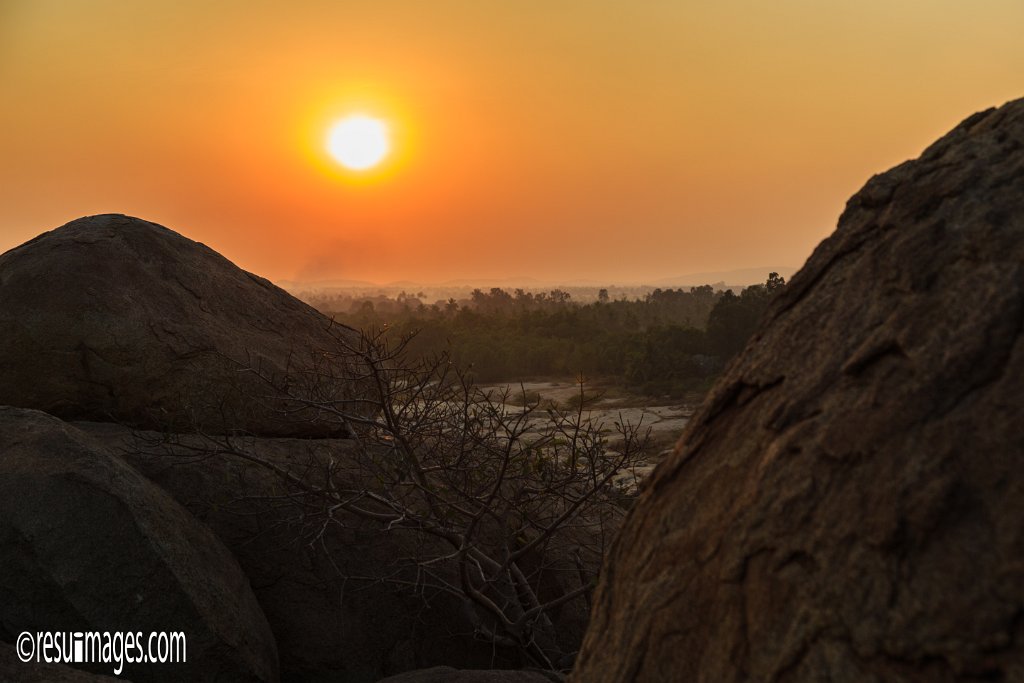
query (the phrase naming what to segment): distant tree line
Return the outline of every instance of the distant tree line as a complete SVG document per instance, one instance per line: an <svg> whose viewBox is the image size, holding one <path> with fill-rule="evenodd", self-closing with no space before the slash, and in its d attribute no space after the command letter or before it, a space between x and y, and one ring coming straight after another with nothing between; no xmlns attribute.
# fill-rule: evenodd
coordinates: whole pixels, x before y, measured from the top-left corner
<svg viewBox="0 0 1024 683"><path fill-rule="evenodd" d="M709 285L684 289L658 289L637 300L611 300L603 289L595 303L579 304L566 292L558 289L541 293L493 288L488 291L474 290L468 299L425 303L420 295L403 293L394 298L381 296L349 301L346 310L324 310L341 322L363 330L385 329L390 336L409 337L408 352L425 356L447 352L460 367L469 368L478 382L506 382L583 374L591 378L607 378L642 391L676 394L705 390L732 356L742 349L754 331L770 299L786 282L773 272L764 284L747 287L738 295L729 290L716 291Z"/></svg>

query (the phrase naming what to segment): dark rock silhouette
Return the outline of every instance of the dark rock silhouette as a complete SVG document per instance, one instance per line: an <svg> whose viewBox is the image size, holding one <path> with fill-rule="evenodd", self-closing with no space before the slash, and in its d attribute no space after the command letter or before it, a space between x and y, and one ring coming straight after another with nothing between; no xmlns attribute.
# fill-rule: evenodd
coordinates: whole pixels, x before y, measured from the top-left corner
<svg viewBox="0 0 1024 683"><path fill-rule="evenodd" d="M297 406L261 397L280 393L251 373L238 371L244 366L255 367L279 380L287 370L310 366L314 352L335 347L337 337L351 341L356 333L336 324L264 279L241 270L219 254L168 229L140 219L111 214L80 218L0 255L0 404L39 409L66 419L110 420L148 429L187 430L200 426L208 431L241 430L272 436L331 436L340 433L337 423L311 421L316 413L301 411L278 420L278 410ZM355 390L351 381L330 388L332 398L344 398Z"/></svg>
<svg viewBox="0 0 1024 683"><path fill-rule="evenodd" d="M247 580L233 557L215 535L166 494L81 431L41 412L0 406L0 600L0 640L11 642L23 631L185 632L187 641L187 662L148 666L127 664L124 677L137 681L160 680L277 681L277 653L271 632ZM106 664L86 667L99 673L111 673Z"/></svg>
<svg viewBox="0 0 1024 683"><path fill-rule="evenodd" d="M211 445L197 436L176 435L172 444L159 433L135 433L110 423L75 423L75 427L117 454L186 507L232 550L250 581L276 638L283 680L371 682L392 673L444 664L467 668L513 667L517 662L514 653L473 636L474 628L460 599L432 590L421 596L391 581L373 582L366 579L393 575L394 580L415 581L415 571L396 571L396 561L426 553L446 554L451 547L419 534L385 533L377 526L356 525L344 531L332 525L318 542L311 545L296 526L297 509L273 504L273 499L287 491L277 474L230 457L207 457ZM283 466L316 463L310 472L325 471L327 462L333 460L337 482L356 481L367 474L349 466L355 442L347 439L250 439L235 441L250 452ZM570 652L578 648L586 622L585 615L576 615L577 599L551 615ZM572 590L579 585L574 563L571 571L552 572L544 577L544 585L555 592ZM431 570L455 584L459 576L439 565ZM310 473L309 484L325 484Z"/></svg>
<svg viewBox="0 0 1024 683"><path fill-rule="evenodd" d="M185 509L175 508L183 534L199 526L207 539L193 539L193 554L232 552L250 584L277 643L282 679L309 681L374 681L385 675L443 663L466 668L517 666L523 654L474 636L476 626L461 599L435 587L417 594L407 588L418 579L407 558L451 553L440 541L412 533L384 533L374 525L332 525L312 544L297 507L280 504L286 489L278 475L255 465L215 453L209 436L221 431L273 462L305 465L312 480L328 470L341 479L370 476L351 455L356 442L338 438L338 422L314 411L281 413L295 405L277 400L280 387L267 385L232 360L257 365L275 378L301 367L304 352L310 362L325 362L315 351L355 341L353 331L338 326L269 283L239 269L209 249L155 224L117 214L77 220L0 256L0 402L45 410L66 422L29 410L2 408L7 432L46 432L29 445L55 452L89 452L95 461L115 458L144 497L158 485ZM155 588L137 576L119 575L150 559L130 557L131 568L117 563L109 576L99 572L90 549L71 545L67 555L36 553L32 564L12 566L24 576L58 571L62 564L86 563L76 587L116 598L149 594ZM123 528L133 517L107 510L99 501L65 490L59 476L46 494L73 501L108 543L120 538L140 549L178 542L169 529L154 524ZM577 650L586 622L588 601L582 595L553 609L547 636L568 656ZM22 591L8 596L10 622L57 623L69 600L58 588L39 589L54 596L39 607ZM555 565L536 568L541 599L578 588L581 572L569 550ZM351 367L323 366L336 382L321 388L343 404L364 396ZM6 509L23 510L24 525L37 513L40 495L10 488ZM28 451L0 451L0 467L22 467ZM181 673L153 668L127 676L177 678ZM7 628L0 608L0 641L12 641L18 632ZM4 544L16 548L16 528ZM454 572L444 579L456 586L460 578ZM396 575L396 557L407 561ZM153 501L154 510L173 500Z"/></svg>
<svg viewBox="0 0 1024 683"><path fill-rule="evenodd" d="M907 681L1024 680L1024 166L1024 99L972 116L919 157L871 180L849 203L837 227L770 307L761 328L709 396L669 459L660 465L631 513L604 567L594 612L572 680L589 683L608 681Z"/></svg>

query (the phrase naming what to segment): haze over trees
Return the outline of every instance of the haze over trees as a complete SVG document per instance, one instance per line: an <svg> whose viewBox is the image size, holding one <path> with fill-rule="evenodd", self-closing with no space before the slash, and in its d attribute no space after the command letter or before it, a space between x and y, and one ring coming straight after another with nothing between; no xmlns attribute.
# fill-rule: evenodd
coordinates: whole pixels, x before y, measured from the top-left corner
<svg viewBox="0 0 1024 683"><path fill-rule="evenodd" d="M517 289L474 290L467 299L425 303L421 295L402 293L393 298L383 296L354 299L311 300L318 307L341 322L359 329L382 329L395 338L408 338L408 353L423 356L449 352L454 362L470 370L477 382L513 382L530 378L579 375L605 378L641 391L677 394L703 390L749 339L772 295L786 284L777 273L771 273L764 284L747 287L738 295L729 290L716 291L709 285L684 289L657 289L636 300L613 299L602 289L593 303L576 303L569 292L559 289L538 293Z"/></svg>

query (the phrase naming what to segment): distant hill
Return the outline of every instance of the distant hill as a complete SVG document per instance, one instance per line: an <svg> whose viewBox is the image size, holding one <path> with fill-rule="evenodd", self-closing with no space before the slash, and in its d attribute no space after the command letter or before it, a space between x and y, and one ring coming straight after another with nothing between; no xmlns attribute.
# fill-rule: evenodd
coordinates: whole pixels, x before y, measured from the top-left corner
<svg viewBox="0 0 1024 683"><path fill-rule="evenodd" d="M722 283L729 287L744 286L764 283L769 273L776 272L787 280L796 272L797 268L785 266L764 266L731 270L694 273L656 280L643 283L652 286L677 288Z"/></svg>
<svg viewBox="0 0 1024 683"><path fill-rule="evenodd" d="M338 279L332 279L328 280L299 281L289 280L283 280L275 282L278 286L287 291L291 292L303 290L344 289L377 287L381 285L367 281Z"/></svg>
<svg viewBox="0 0 1024 683"><path fill-rule="evenodd" d="M693 273L649 281L628 280L624 281L585 279L554 281L545 281L529 277L483 278L463 278L431 283L407 280L379 283L357 280L334 279L314 281L281 281L276 284L290 292L318 292L338 290L377 290L383 293L397 293L400 289L412 292L421 291L457 290L479 288L486 291L492 287L501 287L510 291L518 286L533 292L551 288L596 288L600 287L655 288L673 288L698 286L707 284L736 288L763 283L770 272L777 272L788 280L797 269L786 266L764 266L730 270Z"/></svg>

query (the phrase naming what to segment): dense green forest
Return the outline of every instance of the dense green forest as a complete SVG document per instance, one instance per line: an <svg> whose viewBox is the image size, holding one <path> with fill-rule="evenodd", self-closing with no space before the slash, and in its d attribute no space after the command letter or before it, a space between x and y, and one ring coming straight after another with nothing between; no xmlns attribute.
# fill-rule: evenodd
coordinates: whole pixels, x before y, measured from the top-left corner
<svg viewBox="0 0 1024 683"><path fill-rule="evenodd" d="M474 290L469 299L425 304L417 294L313 302L339 321L360 329L386 329L388 335L413 336L408 348L413 354L432 354L446 351L479 382L508 382L575 375L611 380L639 391L675 394L704 390L751 336L772 295L786 283L774 272L764 284L747 287L738 295L729 290L716 291L710 286L652 291L641 299L612 301L603 289L595 303L576 304L568 293L558 289L543 293L494 288L489 291Z"/></svg>

